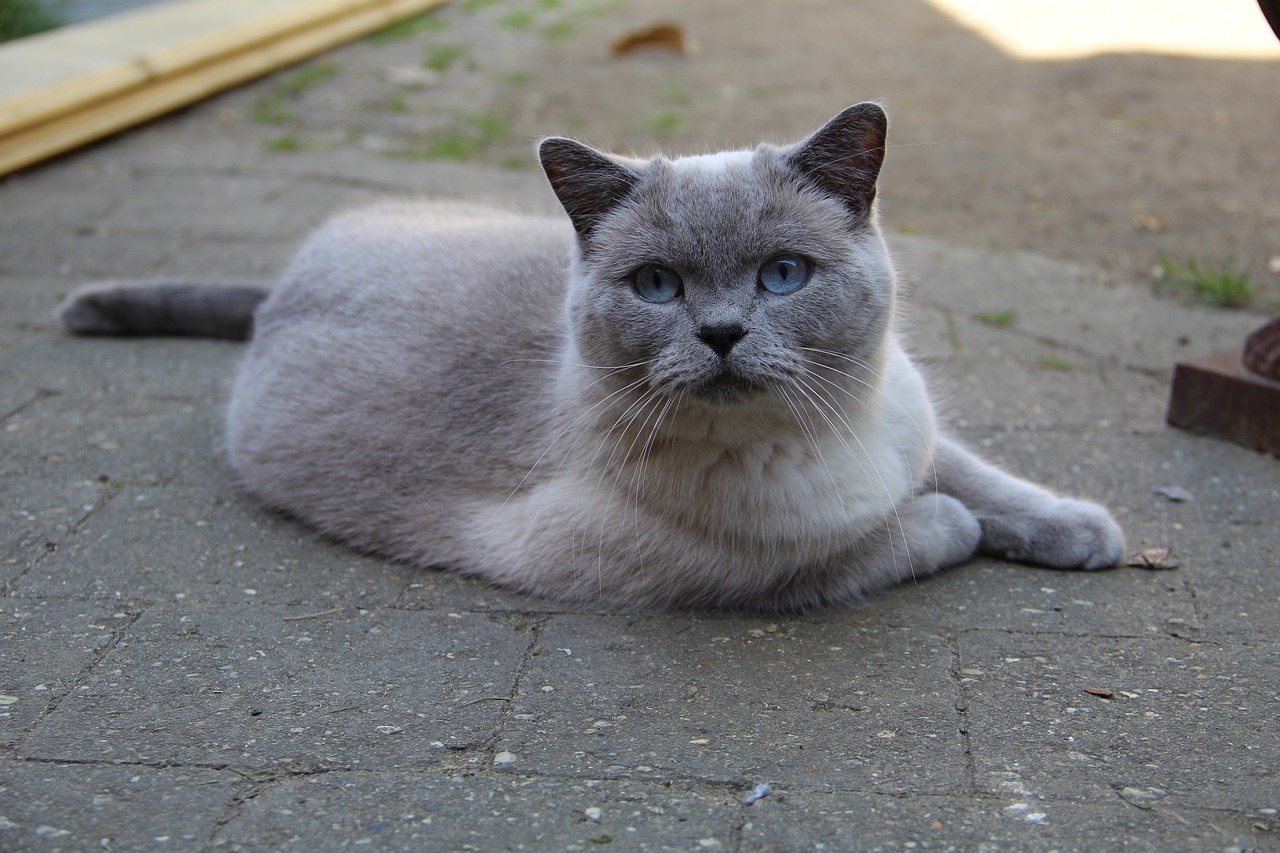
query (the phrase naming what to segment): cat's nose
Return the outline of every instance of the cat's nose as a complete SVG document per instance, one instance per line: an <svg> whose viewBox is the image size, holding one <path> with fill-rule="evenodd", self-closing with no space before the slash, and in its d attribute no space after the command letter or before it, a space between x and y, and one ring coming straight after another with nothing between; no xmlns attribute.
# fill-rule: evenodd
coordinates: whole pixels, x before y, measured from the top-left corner
<svg viewBox="0 0 1280 853"><path fill-rule="evenodd" d="M699 337L722 358L727 357L733 347L748 331L738 323L733 325L702 326L699 331Z"/></svg>

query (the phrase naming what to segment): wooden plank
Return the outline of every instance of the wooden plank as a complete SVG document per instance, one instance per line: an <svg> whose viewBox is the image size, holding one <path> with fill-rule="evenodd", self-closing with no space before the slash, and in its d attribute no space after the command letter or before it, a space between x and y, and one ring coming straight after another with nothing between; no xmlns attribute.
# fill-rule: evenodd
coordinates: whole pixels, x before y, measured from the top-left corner
<svg viewBox="0 0 1280 853"><path fill-rule="evenodd" d="M0 49L0 172L4 174L192 102L442 4L446 0L187 0L83 25L19 41Z"/></svg>

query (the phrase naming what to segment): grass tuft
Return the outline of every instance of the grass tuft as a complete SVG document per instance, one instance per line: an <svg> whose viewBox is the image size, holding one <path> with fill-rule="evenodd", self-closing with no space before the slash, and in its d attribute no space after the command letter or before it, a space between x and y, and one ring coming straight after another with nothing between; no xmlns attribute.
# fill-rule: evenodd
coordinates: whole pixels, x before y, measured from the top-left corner
<svg viewBox="0 0 1280 853"><path fill-rule="evenodd" d="M437 32L445 28L445 22L431 12L427 12L390 25L370 35L369 38L375 45L407 38L424 31Z"/></svg>
<svg viewBox="0 0 1280 853"><path fill-rule="evenodd" d="M13 40L57 28L63 24L63 20L56 14L34 0L0 0L0 42Z"/></svg>
<svg viewBox="0 0 1280 853"><path fill-rule="evenodd" d="M1158 279L1160 288L1172 288L1202 303L1224 307L1243 307L1253 303L1255 296L1248 273L1237 268L1230 262L1215 266L1192 255L1184 265L1176 263L1166 256L1161 254Z"/></svg>
<svg viewBox="0 0 1280 853"><path fill-rule="evenodd" d="M1003 309L1005 310L982 312L976 315L976 319L983 324L997 328L1005 328L1013 324L1016 319L1016 311L1013 309Z"/></svg>
<svg viewBox="0 0 1280 853"><path fill-rule="evenodd" d="M443 73L451 67L468 52L464 45L452 44L437 44L428 46L425 50L423 56L423 65L430 70Z"/></svg>

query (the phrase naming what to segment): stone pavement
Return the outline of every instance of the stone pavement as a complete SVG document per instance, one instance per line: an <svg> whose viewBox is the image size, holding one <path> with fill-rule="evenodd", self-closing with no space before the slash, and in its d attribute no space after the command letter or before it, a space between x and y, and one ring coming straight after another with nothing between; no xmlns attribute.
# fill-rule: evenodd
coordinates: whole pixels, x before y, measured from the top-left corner
<svg viewBox="0 0 1280 853"><path fill-rule="evenodd" d="M774 619L701 614L619 614L562 607L451 576L363 558L257 506L237 488L218 453L220 409L239 346L212 341L72 339L49 319L62 293L83 279L186 274L225 278L270 276L310 227L335 209L409 191L555 210L538 173L470 160L386 158L364 142L389 128L366 116L360 143L283 144L277 127L245 120L280 96L282 75L0 183L0 849L9 850L800 850L1280 850L1280 533L1280 463L1234 446L1166 429L1161 419L1172 360L1235 345L1260 317L1186 305L1088 266L901 235L892 240L912 293L915 338L957 433L1021 474L1111 505L1134 549L1169 546L1177 569L1068 574L982 560L838 612ZM344 71L316 87L330 102L368 105L370 79L349 69L388 63L403 41L358 44L333 55ZM470 4L461 4L444 20L463 28ZM744 803L761 782L769 795ZM1190 492L1174 502L1156 490Z"/></svg>

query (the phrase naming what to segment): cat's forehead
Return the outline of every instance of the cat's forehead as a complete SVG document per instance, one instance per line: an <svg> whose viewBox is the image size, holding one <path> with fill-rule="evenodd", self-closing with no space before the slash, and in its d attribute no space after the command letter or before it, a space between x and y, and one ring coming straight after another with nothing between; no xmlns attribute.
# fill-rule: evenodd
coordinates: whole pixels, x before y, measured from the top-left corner
<svg viewBox="0 0 1280 853"><path fill-rule="evenodd" d="M678 175L711 177L725 175L737 168L749 166L753 158L753 151L726 151L714 153L689 155L677 158L671 161L672 168Z"/></svg>

